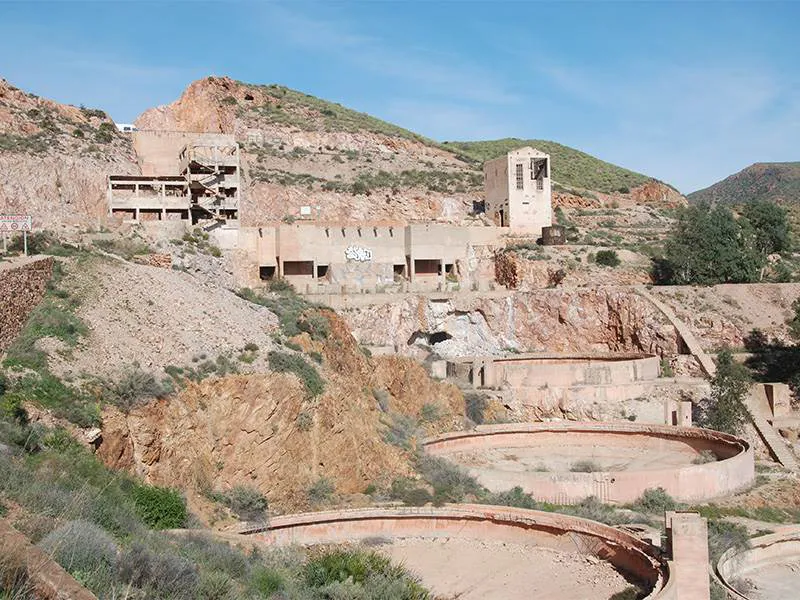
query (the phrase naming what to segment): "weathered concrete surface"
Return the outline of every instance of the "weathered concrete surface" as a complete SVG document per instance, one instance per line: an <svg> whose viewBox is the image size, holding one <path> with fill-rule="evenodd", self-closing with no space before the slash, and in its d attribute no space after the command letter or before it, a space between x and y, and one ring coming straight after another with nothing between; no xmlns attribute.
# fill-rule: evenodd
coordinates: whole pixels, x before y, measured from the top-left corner
<svg viewBox="0 0 800 600"><path fill-rule="evenodd" d="M42 600L97 600L96 596L84 588L66 571L39 548L31 544L25 536L16 530L4 520L0 518L0 562L20 568L24 568L29 578L29 586L35 598Z"/></svg>
<svg viewBox="0 0 800 600"><path fill-rule="evenodd" d="M688 513L668 511L665 516L665 523L672 554L672 580L676 590L676 598L690 600L710 600L708 565L709 559L707 521L696 513Z"/></svg>
<svg viewBox="0 0 800 600"><path fill-rule="evenodd" d="M23 328L31 312L41 301L46 289L47 283L52 275L53 263L53 257L32 256L14 259L8 262L0 262L0 352L4 352Z"/></svg>
<svg viewBox="0 0 800 600"><path fill-rule="evenodd" d="M731 548L722 555L717 565L717 572L730 597L740 600L783 600L791 597L795 597L800 583L800 526L784 528L779 532L750 539L750 547L746 549Z"/></svg>
<svg viewBox="0 0 800 600"><path fill-rule="evenodd" d="M482 426L473 431L455 432L425 440L423 446L428 453L439 456L451 456L457 453L503 449L512 455L516 450L534 446L546 449L545 454L558 455L559 451L568 452L570 461L589 460L602 455L609 446L616 446L632 457L637 453L651 453L654 459L662 460L668 454L684 455L683 464L674 461L666 466L639 461L639 468L624 470L617 468L593 472L538 471L536 465L527 470L469 466L469 471L490 489L501 492L519 485L538 500L564 504L577 503L589 496L596 496L603 502L618 503L634 502L646 489L661 487L677 500L684 502L704 501L739 491L748 486L754 478L754 460L752 447L745 441L723 433L703 429L626 423L599 424L593 423L554 422L550 423L513 424ZM705 450L712 452L719 460L702 464L691 463Z"/></svg>
<svg viewBox="0 0 800 600"><path fill-rule="evenodd" d="M268 530L257 528L244 531L274 545L335 543L376 537L395 538L453 538L489 540L538 546L590 555L608 561L619 571L643 585L649 592L648 599L665 600L676 596L660 594L669 579L669 569L653 547L632 535L596 522L560 514L513 508L481 505L447 505L443 507L401 508L378 508L332 511L275 517L270 521Z"/></svg>

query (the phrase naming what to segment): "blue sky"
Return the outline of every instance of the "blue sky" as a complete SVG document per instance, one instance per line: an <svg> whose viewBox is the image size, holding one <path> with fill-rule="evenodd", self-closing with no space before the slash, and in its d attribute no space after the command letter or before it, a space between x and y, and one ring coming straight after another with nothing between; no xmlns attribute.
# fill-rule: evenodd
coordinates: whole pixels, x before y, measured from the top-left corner
<svg viewBox="0 0 800 600"><path fill-rule="evenodd" d="M252 83L278 83L364 111L439 140L523 137L551 139L670 182L686 193L706 186L754 162L800 160L800 2L640 2L406 1L251 2L241 1L123 2L12 2L0 0L0 75L21 88L64 102L104 108L118 121L129 122L148 107L174 101L190 81L208 75L226 75Z"/></svg>

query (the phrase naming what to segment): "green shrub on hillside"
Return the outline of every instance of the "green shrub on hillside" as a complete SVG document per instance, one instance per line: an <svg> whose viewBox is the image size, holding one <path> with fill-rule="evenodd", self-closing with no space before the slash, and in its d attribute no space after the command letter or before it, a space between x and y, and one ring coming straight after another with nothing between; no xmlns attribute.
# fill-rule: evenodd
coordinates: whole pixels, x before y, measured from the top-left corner
<svg viewBox="0 0 800 600"><path fill-rule="evenodd" d="M248 288L242 288L236 294L244 299L267 308L277 315L281 329L285 336L292 337L297 335L304 331L309 332L314 339L323 339L327 337L329 330L329 324L326 317L319 312L320 306L310 303L296 293L292 287L281 280L271 283L272 296L263 296Z"/></svg>
<svg viewBox="0 0 800 600"><path fill-rule="evenodd" d="M617 253L615 250L601 250L596 253L595 258L595 262L600 265L607 266L612 268L618 266L621 262Z"/></svg>
<svg viewBox="0 0 800 600"><path fill-rule="evenodd" d="M303 356L298 354L292 354L284 352L273 351L268 354L268 362L271 370L277 372L293 373L298 377L305 387L308 397L315 397L319 395L324 391L325 383L314 366L307 362Z"/></svg>
<svg viewBox="0 0 800 600"><path fill-rule="evenodd" d="M145 403L154 398L159 398L170 394L173 390L171 381L167 379L160 381L151 373L142 370L137 363L122 371L115 380L104 380L101 385L104 400L112 403L125 412Z"/></svg>
<svg viewBox="0 0 800 600"><path fill-rule="evenodd" d="M237 485L227 491L221 492L211 492L210 497L214 500L220 502L228 507L241 519L252 521L260 520L265 517L268 506L267 498L258 490L250 486L242 485Z"/></svg>
<svg viewBox="0 0 800 600"><path fill-rule="evenodd" d="M61 526L44 537L38 545L66 570L74 574L78 572L87 574L100 570L110 571L114 565L116 560L117 546L113 538L100 527L93 523L86 521L78 520L68 522Z"/></svg>
<svg viewBox="0 0 800 600"><path fill-rule="evenodd" d="M142 484L137 484L133 489L133 498L135 506L145 523L153 529L170 529L184 527L188 515L185 500L177 490Z"/></svg>
<svg viewBox="0 0 800 600"><path fill-rule="evenodd" d="M748 412L744 400L750 388L751 378L748 369L734 360L731 351L727 349L720 352L717 357L717 371L711 382L711 396L702 402L698 422L701 426L736 435L740 433L748 417Z"/></svg>
<svg viewBox="0 0 800 600"><path fill-rule="evenodd" d="M655 513L660 514L666 511L675 510L678 506L676 502L661 486L657 488L650 488L646 489L633 505L633 509L641 512L650 513Z"/></svg>

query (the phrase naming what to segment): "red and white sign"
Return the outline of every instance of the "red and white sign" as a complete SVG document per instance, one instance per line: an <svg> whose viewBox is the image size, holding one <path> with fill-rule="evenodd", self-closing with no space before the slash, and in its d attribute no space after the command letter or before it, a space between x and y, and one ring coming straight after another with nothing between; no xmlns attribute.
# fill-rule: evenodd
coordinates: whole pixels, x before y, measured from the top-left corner
<svg viewBox="0 0 800 600"><path fill-rule="evenodd" d="M0 232L7 231L17 232L26 231L32 231L32 217L29 215L0 215Z"/></svg>

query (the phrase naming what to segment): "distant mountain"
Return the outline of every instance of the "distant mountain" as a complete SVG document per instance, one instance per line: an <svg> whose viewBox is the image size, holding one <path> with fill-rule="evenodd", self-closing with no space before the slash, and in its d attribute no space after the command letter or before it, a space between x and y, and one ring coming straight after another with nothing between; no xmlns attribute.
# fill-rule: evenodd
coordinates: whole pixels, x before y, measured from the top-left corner
<svg viewBox="0 0 800 600"><path fill-rule="evenodd" d="M549 154L553 162L553 179L560 185L608 193L628 193L634 188L653 181L653 178L601 160L586 153L552 141L531 139L506 138L492 141L445 142L443 146L481 163L501 156L509 151L522 146L532 146Z"/></svg>
<svg viewBox="0 0 800 600"><path fill-rule="evenodd" d="M800 162L784 162L780 163L756 163L733 175L704 189L691 193L687 197L691 203L706 202L712 203L739 204L758 200L786 204L800 204Z"/></svg>

